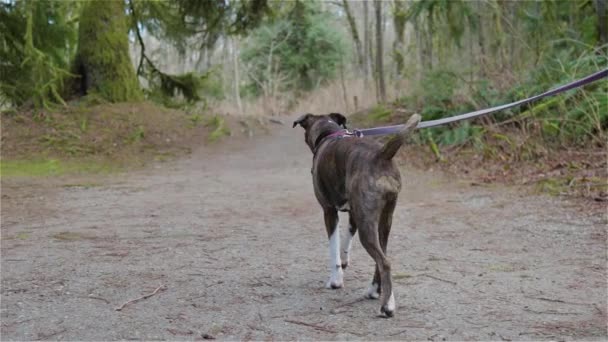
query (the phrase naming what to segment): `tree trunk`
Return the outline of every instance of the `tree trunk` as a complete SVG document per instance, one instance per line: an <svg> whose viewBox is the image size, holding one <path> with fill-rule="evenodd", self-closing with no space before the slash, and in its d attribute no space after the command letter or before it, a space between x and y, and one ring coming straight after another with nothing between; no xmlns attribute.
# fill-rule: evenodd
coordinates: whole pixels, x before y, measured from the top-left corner
<svg viewBox="0 0 608 342"><path fill-rule="evenodd" d="M128 28L124 1L104 1L96 0L87 2L83 7L80 19L77 55L75 61L75 71L80 77L79 89L81 95L95 93L112 102L140 100L142 96L137 78L129 56L128 33Z"/></svg>
<svg viewBox="0 0 608 342"><path fill-rule="evenodd" d="M479 60L478 60L480 71L481 77L483 78L485 74L485 67L486 51L485 44L484 25L484 21L482 15L484 9L482 8L483 4L480 2L476 2L477 9L477 13L478 27L477 27L479 50Z"/></svg>
<svg viewBox="0 0 608 342"><path fill-rule="evenodd" d="M368 1L363 1L364 21L364 52L365 56L364 77L364 86L367 86L369 82L369 76L371 67L370 64L370 60L372 55L371 36L370 32L369 13Z"/></svg>
<svg viewBox="0 0 608 342"><path fill-rule="evenodd" d="M243 115L243 110L240 93L240 74L238 56L239 56L238 47L238 43L234 37L232 40L232 54L234 74L234 93L235 99L237 103L239 114Z"/></svg>
<svg viewBox="0 0 608 342"><path fill-rule="evenodd" d="M425 52L422 31L422 26L419 22L420 18L414 18L413 22L414 32L418 56L417 78L417 81L420 82L422 78L423 72L425 65L424 59L425 57Z"/></svg>
<svg viewBox="0 0 608 342"><path fill-rule="evenodd" d="M345 81L344 72L344 62L343 57L340 64L340 75L341 85L342 89L345 108L346 112L349 112L349 105L347 89Z"/></svg>
<svg viewBox="0 0 608 342"><path fill-rule="evenodd" d="M433 48L434 28L434 24L433 13L429 13L428 18L427 32L427 36L425 40L426 46L426 55L425 60L427 64L429 72L433 67Z"/></svg>
<svg viewBox="0 0 608 342"><path fill-rule="evenodd" d="M382 4L382 0L375 0L375 8L376 30L376 74L378 85L378 97L381 103L386 103L386 93L384 76L383 53L383 35Z"/></svg>
<svg viewBox="0 0 608 342"><path fill-rule="evenodd" d="M604 46L604 53L606 53L607 47L604 45L608 44L608 30L607 5L606 0L595 0L595 6L598 17L598 35L600 45Z"/></svg>
<svg viewBox="0 0 608 342"><path fill-rule="evenodd" d="M404 58L403 53L404 49L405 27L407 20L407 16L406 4L404 1L396 0L394 2L394 9L393 18L395 34L396 37L393 46L393 55L395 60L396 68L396 72L399 77L403 74L404 64Z"/></svg>
<svg viewBox="0 0 608 342"><path fill-rule="evenodd" d="M361 41L359 35L357 28L355 19L350 8L348 0L343 0L343 5L347 18L349 24L352 37L355 44L356 52L360 71L363 71L364 67L364 60Z"/></svg>

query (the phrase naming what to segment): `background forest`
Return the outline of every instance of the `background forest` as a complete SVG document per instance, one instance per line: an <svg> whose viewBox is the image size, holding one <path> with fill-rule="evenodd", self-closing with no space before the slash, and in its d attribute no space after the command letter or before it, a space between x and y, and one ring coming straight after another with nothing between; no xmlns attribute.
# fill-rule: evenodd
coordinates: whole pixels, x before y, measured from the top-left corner
<svg viewBox="0 0 608 342"><path fill-rule="evenodd" d="M121 147L145 143L154 150L159 136L178 143L185 127L205 126L214 140L231 132L230 117L247 123L281 119L282 115L303 112L323 113L335 111L349 113L359 127L404 120L410 112L420 112L426 121L526 98L607 67L607 0L546 1L460 0L386 1L194 1L89 1L3 0L0 5L0 107L3 111L3 173L18 168L10 160L43 159L48 167L49 158L112 155ZM422 167L439 162L444 168L467 172L482 167L482 179L517 178L525 182L542 174L541 187L560 194L566 185L604 199L605 177L606 129L608 125L608 82L603 80L584 88L477 120L421 131L413 139L420 151ZM525 175L511 170L516 162L534 169Z"/></svg>

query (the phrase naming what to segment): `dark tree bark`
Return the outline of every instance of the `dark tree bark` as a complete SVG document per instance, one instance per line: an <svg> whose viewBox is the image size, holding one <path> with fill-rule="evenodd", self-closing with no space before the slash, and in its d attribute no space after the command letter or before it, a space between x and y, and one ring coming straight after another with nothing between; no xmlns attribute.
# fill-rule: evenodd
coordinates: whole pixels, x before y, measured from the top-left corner
<svg viewBox="0 0 608 342"><path fill-rule="evenodd" d="M425 40L426 45L425 58L425 62L429 71L433 69L433 49L434 27L434 22L433 13L429 13L428 18L427 28L426 32L427 36Z"/></svg>
<svg viewBox="0 0 608 342"><path fill-rule="evenodd" d="M129 56L128 33L128 28L124 1L104 1L96 0L87 2L84 6L80 17L78 47L75 63L76 73L80 76L79 87L81 95L95 93L112 102L140 100L142 96L138 80Z"/></svg>
<svg viewBox="0 0 608 342"><path fill-rule="evenodd" d="M373 50L371 42L371 38L369 18L369 10L368 1L363 1L364 21L364 40L365 66L364 73L365 85L367 85L369 81L369 76L371 67L370 62Z"/></svg>
<svg viewBox="0 0 608 342"><path fill-rule="evenodd" d="M378 97L381 103L386 102L386 92L384 76L383 53L383 30L382 26L383 22L382 17L382 0L374 0L375 8L376 30L376 75L378 86Z"/></svg>
<svg viewBox="0 0 608 342"><path fill-rule="evenodd" d="M407 21L406 2L398 0L394 0L394 7L393 20L395 33L396 37L393 46L393 55L395 60L396 68L396 72L399 76L403 74L404 64L404 56L403 56L405 32L405 26Z"/></svg>
<svg viewBox="0 0 608 342"><path fill-rule="evenodd" d="M484 25L485 25L484 20L481 14L484 9L482 8L483 4L480 1L476 2L477 10L477 18L478 24L477 31L478 35L479 53L479 58L478 62L480 67L481 77L484 77L485 73L486 44L485 42Z"/></svg>
<svg viewBox="0 0 608 342"><path fill-rule="evenodd" d="M414 18L413 22L415 38L418 54L417 80L421 81L425 64L425 49L423 39L422 25L419 22L420 18Z"/></svg>
<svg viewBox="0 0 608 342"><path fill-rule="evenodd" d="M355 19L350 8L349 1L347 0L343 0L343 7L345 11L349 25L352 37L355 44L356 51L359 67L362 73L365 67L364 63L365 63L363 54L362 45L357 28Z"/></svg>

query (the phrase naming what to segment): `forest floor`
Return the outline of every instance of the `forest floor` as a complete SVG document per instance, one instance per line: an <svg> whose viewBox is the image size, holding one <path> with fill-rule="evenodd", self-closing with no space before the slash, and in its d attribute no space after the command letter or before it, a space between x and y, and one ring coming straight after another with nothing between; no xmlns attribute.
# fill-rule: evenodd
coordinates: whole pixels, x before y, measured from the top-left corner
<svg viewBox="0 0 608 342"><path fill-rule="evenodd" d="M194 150L191 155L172 162L155 162L143 169L122 173L46 178L2 177L1 292L1 340L197 340L214 338L230 340L607 340L606 221L602 208L587 206L585 202L533 194L514 186L486 185L408 168L405 157L402 172L404 186L395 212L389 246L397 305L396 317L389 319L378 318L379 301L361 299L371 279L374 263L355 239L351 264L345 273L345 287L336 291L323 288L329 274L327 244L321 211L313 195L310 174L311 155L299 129L276 125L271 135L230 139ZM153 294L134 303L128 301Z"/></svg>

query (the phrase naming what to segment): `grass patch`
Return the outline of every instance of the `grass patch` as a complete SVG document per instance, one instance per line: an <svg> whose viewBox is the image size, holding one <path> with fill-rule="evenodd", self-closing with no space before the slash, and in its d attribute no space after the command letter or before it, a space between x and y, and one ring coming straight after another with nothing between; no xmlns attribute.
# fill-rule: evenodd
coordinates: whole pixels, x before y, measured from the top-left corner
<svg viewBox="0 0 608 342"><path fill-rule="evenodd" d="M487 270L497 272L512 272L516 271L516 269L513 265L507 264L492 264L494 265L489 265L487 268Z"/></svg>
<svg viewBox="0 0 608 342"><path fill-rule="evenodd" d="M210 142L214 142L220 139L225 136L229 136L231 133L230 128L226 127L225 120L220 116L217 115L210 118L204 126L211 127L212 131L209 135L208 139Z"/></svg>
<svg viewBox="0 0 608 342"><path fill-rule="evenodd" d="M379 123L389 122L391 117L392 111L392 110L383 106L379 105L379 106L374 107L371 111L369 115L370 120L374 122L381 122Z"/></svg>
<svg viewBox="0 0 608 342"><path fill-rule="evenodd" d="M192 114L187 117L190 123L191 128L192 127L195 127L199 125L203 120L203 116L200 114L199 114L195 113L197 114Z"/></svg>
<svg viewBox="0 0 608 342"><path fill-rule="evenodd" d="M98 102L96 98L90 97L53 110L8 110L0 113L2 120L2 135L0 173L1 177L39 177L84 174L107 173L141 167L152 161L164 162L189 153L203 142L215 142L233 134L230 128L237 125L238 118L219 115L208 115L203 112L191 113L161 107L149 102L125 103L114 103Z"/></svg>
<svg viewBox="0 0 608 342"><path fill-rule="evenodd" d="M568 185L563 179L557 178L545 178L547 179L542 179L538 181L535 185L535 189L539 192L543 192L555 196L560 195L560 193L564 193L567 191Z"/></svg>
<svg viewBox="0 0 608 342"><path fill-rule="evenodd" d="M401 273L397 272L392 276L394 280L407 279L412 277L412 275L407 273Z"/></svg>
<svg viewBox="0 0 608 342"><path fill-rule="evenodd" d="M27 232L20 232L15 235L6 236L2 236L2 239L5 240L26 240L30 238L30 234Z"/></svg>
<svg viewBox="0 0 608 342"><path fill-rule="evenodd" d="M29 238L30 237L29 233L23 232L21 232L16 235L16 239L23 240L25 240Z"/></svg>

